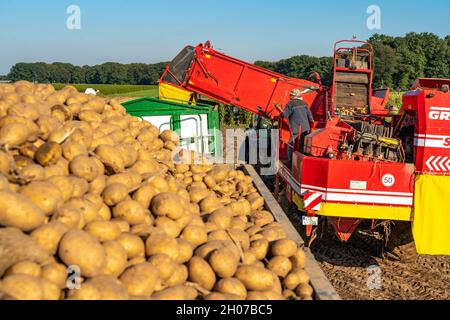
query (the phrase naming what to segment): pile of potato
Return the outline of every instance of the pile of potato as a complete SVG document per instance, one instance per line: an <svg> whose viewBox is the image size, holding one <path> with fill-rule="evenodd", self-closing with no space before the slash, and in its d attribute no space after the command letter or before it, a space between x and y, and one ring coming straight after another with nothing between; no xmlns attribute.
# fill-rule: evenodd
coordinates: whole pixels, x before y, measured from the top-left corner
<svg viewBox="0 0 450 320"><path fill-rule="evenodd" d="M270 213L264 209L264 200L253 186L252 179L233 167L202 162L173 163L173 154L184 160L190 153L177 151L179 136L171 131L159 132L155 126L127 114L124 108L114 99L107 100L94 96L82 94L70 86L56 92L52 86L20 82L0 85L0 294L3 299L228 299L312 299L313 292L308 275L304 270L305 254L293 241L285 239L286 234Z"/></svg>

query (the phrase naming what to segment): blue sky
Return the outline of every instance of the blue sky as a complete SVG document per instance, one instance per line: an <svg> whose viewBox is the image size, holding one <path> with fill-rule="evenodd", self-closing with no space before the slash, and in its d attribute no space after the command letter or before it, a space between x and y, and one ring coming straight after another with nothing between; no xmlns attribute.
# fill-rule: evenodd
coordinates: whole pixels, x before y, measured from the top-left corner
<svg viewBox="0 0 450 320"><path fill-rule="evenodd" d="M441 36L450 35L450 0L408 0L343 0L337 1L319 0L315 1L287 0L229 0L225 1L209 0L174 0L170 1L156 0L39 0L35 1L19 0L0 0L0 38L1 42L0 61L0 74L6 74L14 63L42 61L49 62L61 61L80 65L87 64L91 65L111 61L127 63L132 62L150 63L171 60L181 48L188 44L195 45L210 39L214 46L233 56L252 62L256 60L276 60L299 54L330 55L334 41L356 35L360 39L366 39L375 32L393 35L403 35L408 32L433 32ZM67 7L73 3L81 8L81 30L70 30L66 29ZM366 27L367 7L374 4L381 8L381 30L370 30Z"/></svg>

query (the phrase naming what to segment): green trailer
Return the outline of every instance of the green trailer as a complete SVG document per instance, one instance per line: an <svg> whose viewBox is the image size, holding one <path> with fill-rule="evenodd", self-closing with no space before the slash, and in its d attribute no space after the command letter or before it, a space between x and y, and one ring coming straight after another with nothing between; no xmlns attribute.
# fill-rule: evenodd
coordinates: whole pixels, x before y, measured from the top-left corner
<svg viewBox="0 0 450 320"><path fill-rule="evenodd" d="M217 157L222 157L222 146L219 117L217 107L205 104L199 105L189 105L148 97L138 99L129 101L122 103L129 114L139 117L145 121L148 121L157 127L162 131L169 129L178 133L181 138L181 147L190 150Z"/></svg>

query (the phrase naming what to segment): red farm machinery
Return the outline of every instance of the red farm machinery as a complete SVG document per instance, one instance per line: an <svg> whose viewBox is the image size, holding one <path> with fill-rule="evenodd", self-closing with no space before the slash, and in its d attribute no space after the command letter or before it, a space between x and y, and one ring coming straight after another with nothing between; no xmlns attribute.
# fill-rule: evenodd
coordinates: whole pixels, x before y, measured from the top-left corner
<svg viewBox="0 0 450 320"><path fill-rule="evenodd" d="M373 227L384 221L392 221L396 224L406 223L409 227L400 232L411 233L411 224L417 251L424 254L450 254L450 206L445 202L450 195L450 133L450 79L419 79L404 96L401 110L388 106L389 89L372 89L373 68L373 50L369 43L355 40L343 40L335 44L332 82L330 87L323 85L317 72L307 80L291 78L234 58L214 50L210 42L184 48L167 67L160 80L160 94L195 101L197 95L202 95L226 105L232 105L267 119L279 122L279 146L275 193L281 185L288 200L296 204L300 211L305 212L304 220L307 235L313 235L318 216L332 225L339 239L345 243L361 222L370 222ZM291 168L286 163L290 129L287 121L280 118L280 114L290 98L289 94L292 89L304 90L303 98L312 111L315 120L312 131L306 138L303 153L295 149Z"/></svg>

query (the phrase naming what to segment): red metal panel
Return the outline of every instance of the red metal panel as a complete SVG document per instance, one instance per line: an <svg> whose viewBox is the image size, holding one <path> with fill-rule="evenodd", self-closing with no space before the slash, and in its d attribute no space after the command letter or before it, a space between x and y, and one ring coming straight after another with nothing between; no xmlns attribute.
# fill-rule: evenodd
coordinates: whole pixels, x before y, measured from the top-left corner
<svg viewBox="0 0 450 320"><path fill-rule="evenodd" d="M406 94L403 101L405 107L412 106L411 108L417 110L418 121L416 125L414 144L416 148L416 157L415 161L418 172L450 175L450 92L444 92L440 90L440 86L433 88L433 79L418 79L428 81L418 82L423 85L425 83L434 89L426 89L413 91ZM443 80L439 80L435 85L441 85ZM450 83L449 79L446 83Z"/></svg>
<svg viewBox="0 0 450 320"><path fill-rule="evenodd" d="M301 167L301 174L299 178L301 185L302 192L307 191L317 191L322 192L326 202L341 203L370 204L394 206L412 206L414 175L414 166L410 164L393 163L383 162L367 162L347 160L333 160L304 156L300 156L295 158L302 162Z"/></svg>

